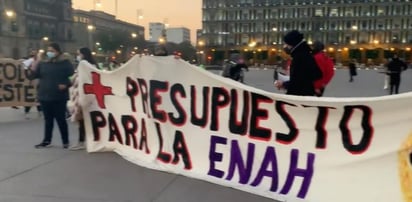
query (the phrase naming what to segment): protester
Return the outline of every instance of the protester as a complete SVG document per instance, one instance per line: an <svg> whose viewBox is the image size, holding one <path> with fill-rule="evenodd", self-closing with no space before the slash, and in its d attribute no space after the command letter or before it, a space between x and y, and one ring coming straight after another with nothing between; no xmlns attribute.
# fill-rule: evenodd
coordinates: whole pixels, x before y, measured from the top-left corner
<svg viewBox="0 0 412 202"><path fill-rule="evenodd" d="M163 45L157 45L154 50L154 56L168 56L168 52L165 46Z"/></svg>
<svg viewBox="0 0 412 202"><path fill-rule="evenodd" d="M29 69L30 69L37 57L37 51L32 50L31 52L30 50L29 56L22 62L26 71ZM29 116L30 111L32 107L31 106L27 106L23 108L25 109L24 110L25 118L27 119L31 118ZM41 109L40 105L37 105L36 107L39 114L40 117L41 115Z"/></svg>
<svg viewBox="0 0 412 202"><path fill-rule="evenodd" d="M32 66L28 74L31 79L39 79L38 93L37 96L42 108L45 122L44 135L43 141L39 144L35 145L35 148L45 148L51 146L52 136L55 119L57 123L61 134L63 148L69 148L69 141L68 126L65 118L65 114L67 109L67 101L69 98L69 88L71 84L69 77L75 72L67 54L63 54L58 43L52 43L48 46L46 55L47 59L41 62L39 57Z"/></svg>
<svg viewBox="0 0 412 202"><path fill-rule="evenodd" d="M314 84L315 90L316 95L319 97L323 96L326 87L333 77L334 75L334 64L332 59L326 55L324 51L324 45L323 43L319 41L315 41L313 44L313 48L312 50L313 56L316 62L322 73L322 78L318 80L316 80Z"/></svg>
<svg viewBox="0 0 412 202"><path fill-rule="evenodd" d="M85 135L86 137L85 125L81 105L80 107L79 96L79 88L78 90L79 81L78 77L79 67L81 67L82 62L87 62L91 64L96 68L98 68L98 66L95 60L92 55L92 53L90 49L86 47L82 47L84 48L80 48L77 52L77 56L76 58L79 64L75 73L72 78L72 86L70 100L72 104L72 106L70 110L71 114L71 121L73 122L77 122L78 124L78 129L79 137L77 145L70 147L70 150L78 150L85 149Z"/></svg>
<svg viewBox="0 0 412 202"><path fill-rule="evenodd" d="M293 30L285 35L283 39L285 43L284 47L284 51L292 57L290 68L290 76L289 81L276 80L274 83L277 88L279 89L283 88L286 89L286 94L293 95L310 96L314 96L315 94L314 82L322 77L322 74L313 57L309 45L304 41L304 37L302 33L298 32L297 30Z"/></svg>
<svg viewBox="0 0 412 202"><path fill-rule="evenodd" d="M401 80L401 72L407 69L407 64L400 60L396 54L395 54L390 62L388 63L387 68L388 69L387 73L389 76L389 83L390 93L388 94L398 94L399 92L399 88Z"/></svg>
<svg viewBox="0 0 412 202"><path fill-rule="evenodd" d="M349 65L349 75L350 77L349 82L353 82L354 81L353 77L356 76L357 76L357 71L356 60L354 60L350 62Z"/></svg>
<svg viewBox="0 0 412 202"><path fill-rule="evenodd" d="M119 67L120 65L117 61L113 60L111 60L109 64L109 66L108 70L111 71Z"/></svg>

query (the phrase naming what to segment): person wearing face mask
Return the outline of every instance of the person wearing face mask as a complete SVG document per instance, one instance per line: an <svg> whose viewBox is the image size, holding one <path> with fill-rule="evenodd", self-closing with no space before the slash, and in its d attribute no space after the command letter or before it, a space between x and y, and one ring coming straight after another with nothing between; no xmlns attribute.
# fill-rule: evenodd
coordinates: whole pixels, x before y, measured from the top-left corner
<svg viewBox="0 0 412 202"><path fill-rule="evenodd" d="M78 124L78 129L79 137L78 144L73 146L68 149L73 150L80 150L85 149L85 126L82 111L79 100L78 79L78 68L82 66L81 63L87 62L97 68L98 65L93 57L92 53L90 49L86 47L85 47L78 49L76 59L79 64L76 73L73 75L72 80L72 86L70 99L70 103L72 103L72 106L70 107L71 121L73 122L77 122Z"/></svg>
<svg viewBox="0 0 412 202"><path fill-rule="evenodd" d="M279 89L286 89L286 94L292 95L309 96L314 96L315 94L314 82L322 77L322 73L319 68L311 52L311 48L309 46L304 40L303 34L297 31L298 30L293 30L285 35L283 39L285 44L284 47L284 51L291 56L292 60L290 66L290 77L289 81L276 80L274 84Z"/></svg>
<svg viewBox="0 0 412 202"><path fill-rule="evenodd" d="M46 148L51 146L53 129L55 119L57 123L61 134L63 148L69 148L69 140L68 127L65 116L67 108L67 102L69 99L69 88L71 84L69 78L74 72L74 68L70 61L70 57L66 54L63 54L58 43L52 43L48 46L46 54L47 58L41 62L38 58L30 68L28 72L29 79L39 79L37 96L42 109L45 123L44 136L43 141L39 144L35 145L35 148Z"/></svg>

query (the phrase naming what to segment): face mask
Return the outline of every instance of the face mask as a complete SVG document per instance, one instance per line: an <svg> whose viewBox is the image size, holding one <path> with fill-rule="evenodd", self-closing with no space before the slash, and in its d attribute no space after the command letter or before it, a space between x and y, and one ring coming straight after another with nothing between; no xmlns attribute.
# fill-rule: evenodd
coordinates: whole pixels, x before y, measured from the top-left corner
<svg viewBox="0 0 412 202"><path fill-rule="evenodd" d="M284 47L283 50L285 53L290 55L291 53L291 48L287 47Z"/></svg>
<svg viewBox="0 0 412 202"><path fill-rule="evenodd" d="M55 57L57 55L53 52L50 52L50 51L46 53L47 57L50 58L50 59Z"/></svg>
<svg viewBox="0 0 412 202"><path fill-rule="evenodd" d="M77 55L76 58L76 60L80 62L82 59L80 55Z"/></svg>

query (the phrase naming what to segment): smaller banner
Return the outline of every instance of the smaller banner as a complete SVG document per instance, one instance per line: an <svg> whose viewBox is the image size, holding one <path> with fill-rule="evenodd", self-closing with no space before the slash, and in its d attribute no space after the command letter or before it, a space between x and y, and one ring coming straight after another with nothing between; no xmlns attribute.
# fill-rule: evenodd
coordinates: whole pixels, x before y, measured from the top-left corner
<svg viewBox="0 0 412 202"><path fill-rule="evenodd" d="M6 58L2 58L0 61L0 107L17 106L30 106L38 104L36 98L37 93L36 89L37 81L30 81L27 77L27 73L21 60L15 60Z"/></svg>

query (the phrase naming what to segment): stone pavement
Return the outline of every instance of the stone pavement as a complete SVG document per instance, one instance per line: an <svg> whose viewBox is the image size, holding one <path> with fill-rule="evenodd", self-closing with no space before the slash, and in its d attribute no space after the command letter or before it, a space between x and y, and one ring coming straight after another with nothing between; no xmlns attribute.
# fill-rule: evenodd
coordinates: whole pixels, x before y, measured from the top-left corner
<svg viewBox="0 0 412 202"><path fill-rule="evenodd" d="M47 149L34 149L34 145L40 142L42 137L43 121L37 117L37 113L33 107L30 120L25 120L22 109L16 110L9 108L0 108L0 202L211 202L226 202L230 201L243 202L257 201L262 202L274 202L272 200L218 185L182 176L152 170L140 167L125 160L115 153L95 153L89 154L84 151L70 151L62 149L59 133L55 130L53 143L54 147ZM339 70L326 92L326 96L346 97L357 96L363 97L368 96L381 96L387 94L383 89L383 76L371 70L360 71L354 82L349 84L347 71ZM272 71L266 70L246 72L246 83L255 87L270 91L275 92L272 83ZM403 75L401 87L401 92L412 91L412 70L408 70ZM70 125L71 137L72 142L76 142L76 125Z"/></svg>

